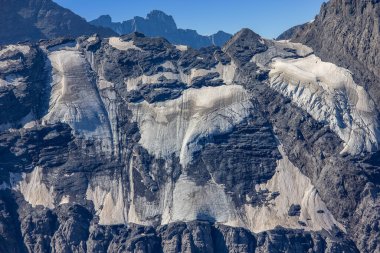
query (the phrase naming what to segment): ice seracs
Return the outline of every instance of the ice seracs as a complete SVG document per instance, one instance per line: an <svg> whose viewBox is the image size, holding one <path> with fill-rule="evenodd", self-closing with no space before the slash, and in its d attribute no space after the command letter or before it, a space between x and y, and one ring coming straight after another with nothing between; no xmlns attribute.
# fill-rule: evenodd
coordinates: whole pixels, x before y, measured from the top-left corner
<svg viewBox="0 0 380 253"><path fill-rule="evenodd" d="M317 120L321 122L326 122L330 127L346 143L341 153L348 153L356 155L366 151L370 152L378 150L378 142L380 135L378 128L377 112L374 103L364 88L355 83L350 72L333 64L321 61L316 55L311 55L307 57L298 59L275 59L271 65L270 78L270 86L293 100L292 101L305 110Z"/></svg>
<svg viewBox="0 0 380 253"><path fill-rule="evenodd" d="M372 152L378 150L379 146L380 134L378 128L378 114L373 101L364 88L355 83L350 71L327 62L323 62L320 58L313 54L311 49L299 43L292 43L288 41L268 42L270 45L268 51L254 56L252 60L260 67L269 70L269 86L289 98L298 106L305 110L315 119L320 122L325 123L345 142L344 147L341 153L346 153L356 155L366 152ZM292 52L288 49L295 50Z"/></svg>

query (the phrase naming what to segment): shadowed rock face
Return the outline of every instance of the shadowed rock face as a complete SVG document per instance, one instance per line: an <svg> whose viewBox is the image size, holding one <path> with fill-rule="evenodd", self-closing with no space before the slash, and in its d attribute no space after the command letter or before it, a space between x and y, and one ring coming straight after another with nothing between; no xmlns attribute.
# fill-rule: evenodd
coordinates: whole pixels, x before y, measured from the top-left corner
<svg viewBox="0 0 380 253"><path fill-rule="evenodd" d="M28 40L33 41L37 41L41 39L50 39L62 36L77 37L83 35L89 35L97 33L103 36L110 36L114 34L112 30L104 28L100 28L90 25L82 18L69 10L62 7L50 0L1 0L0 4L2 7L0 11L0 22L1 26L0 35L0 44L10 44Z"/></svg>
<svg viewBox="0 0 380 253"><path fill-rule="evenodd" d="M138 17L133 18L133 19L121 22L112 22L110 15L104 15L90 22L92 24L98 27L104 27L109 28L116 32L120 35L127 34L134 32L140 32L150 37L161 37L165 38L174 44L185 45L197 48L205 47L214 45L219 46L223 46L233 35L221 31L209 36L199 35L195 30L185 29L179 29L176 24L172 16L170 16L161 11L156 10L149 13L146 18Z"/></svg>
<svg viewBox="0 0 380 253"><path fill-rule="evenodd" d="M233 37L224 48L212 47L197 50L173 45L163 38L148 38L139 33L103 39L97 36L82 36L76 40L60 39L0 48L0 67L5 70L0 79L5 103L0 104L10 113L2 113L0 139L0 250L15 252L360 252L375 252L379 249L378 208L379 167L377 110L366 90L357 85L350 72L331 63L321 61L309 47L295 43L266 40L246 28ZM18 101L30 101L36 112L25 117L31 109ZM14 115L8 103L20 106L22 113ZM364 122L366 127L357 127Z"/></svg>

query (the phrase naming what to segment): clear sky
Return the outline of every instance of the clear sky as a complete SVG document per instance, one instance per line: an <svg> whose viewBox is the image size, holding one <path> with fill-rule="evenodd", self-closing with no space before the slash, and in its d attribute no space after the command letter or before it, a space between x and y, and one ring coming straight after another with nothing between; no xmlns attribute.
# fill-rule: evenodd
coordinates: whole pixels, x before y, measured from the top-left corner
<svg viewBox="0 0 380 253"><path fill-rule="evenodd" d="M53 0L63 6L70 9L90 21L103 14L108 14L112 17L114 21L121 21L130 19L136 16L140 16L144 17L152 10L161 10L168 14L173 16L179 28L184 28L195 29L201 34L208 35L216 32L222 30L233 34L243 28L247 27L267 38L273 38L292 26L310 21L319 13L320 7L324 0L213 0L125 0Z"/></svg>

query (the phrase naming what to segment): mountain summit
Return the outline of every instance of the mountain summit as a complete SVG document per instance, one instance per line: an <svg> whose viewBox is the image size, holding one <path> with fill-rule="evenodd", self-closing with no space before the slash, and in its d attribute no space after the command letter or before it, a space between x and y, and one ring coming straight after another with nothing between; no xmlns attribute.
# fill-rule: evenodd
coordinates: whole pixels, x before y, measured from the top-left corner
<svg viewBox="0 0 380 253"><path fill-rule="evenodd" d="M130 20L121 22L112 22L112 18L108 15L104 15L90 22L92 24L99 27L106 27L111 29L121 35L124 34L128 34L132 32L140 32L150 37L164 37L174 44L178 44L190 46L194 48L199 48L213 45L222 46L231 38L230 34L220 31L215 34L208 36L199 35L195 30L183 29L178 28L172 16L158 10L154 10L148 14L146 18L136 17Z"/></svg>
<svg viewBox="0 0 380 253"><path fill-rule="evenodd" d="M35 41L42 39L50 39L61 36L77 37L83 35L89 35L97 33L103 36L110 36L115 34L113 31L107 28L100 28L89 24L81 17L75 14L71 11L62 7L50 0L0 0L0 22L1 26L0 31L0 44L4 44L15 43L26 40Z"/></svg>

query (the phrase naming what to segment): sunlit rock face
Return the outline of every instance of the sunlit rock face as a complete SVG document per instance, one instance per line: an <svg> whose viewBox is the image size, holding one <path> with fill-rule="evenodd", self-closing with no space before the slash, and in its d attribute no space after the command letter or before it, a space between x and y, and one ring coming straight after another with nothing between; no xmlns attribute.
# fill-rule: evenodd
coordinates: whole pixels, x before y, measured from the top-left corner
<svg viewBox="0 0 380 253"><path fill-rule="evenodd" d="M298 250L330 253L332 249L348 252L357 252L357 243L350 240L353 231L376 221L376 196L371 194L377 187L368 171L377 171L378 127L376 110L365 89L353 81L351 72L316 57L311 49L301 44L265 40L246 28L238 33L223 49L215 47L198 50L171 44L161 38L147 38L138 33L102 39L95 35L74 40L58 39L33 45L25 44L2 49L0 66L23 63L31 52L38 52L42 61L37 67L30 67L42 77L38 85L43 87L39 96L25 92L25 97L38 105L36 111L24 125L21 116L4 124L0 136L1 160L0 195L7 219L0 220L10 234L0 234L11 245L24 245L29 252L271 252L280 244L284 251ZM7 96L22 82L29 86L30 72L25 70L19 78L10 79L2 76L1 87L7 87L3 94ZM20 62L10 62L4 55L9 53L22 55ZM356 222L367 202L372 208L366 211L368 217ZM16 104L18 98L13 96L9 101ZM17 206L17 215L11 211L12 206Z"/></svg>

